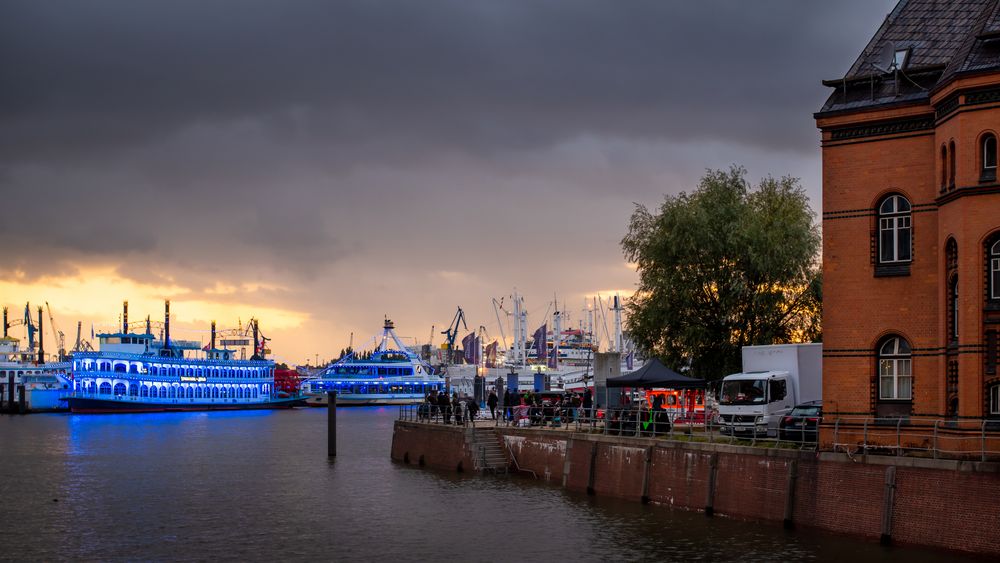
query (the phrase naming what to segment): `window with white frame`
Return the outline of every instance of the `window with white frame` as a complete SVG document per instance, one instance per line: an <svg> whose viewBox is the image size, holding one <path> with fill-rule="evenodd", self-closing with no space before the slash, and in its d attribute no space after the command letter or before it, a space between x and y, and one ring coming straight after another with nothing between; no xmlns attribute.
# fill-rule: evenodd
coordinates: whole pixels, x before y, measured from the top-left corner
<svg viewBox="0 0 1000 563"><path fill-rule="evenodd" d="M982 152L981 156L982 160L981 172L982 176L990 176L995 180L997 167L998 151L997 138L992 134L988 134L983 137L981 142Z"/></svg>
<svg viewBox="0 0 1000 563"><path fill-rule="evenodd" d="M995 384L989 388L989 414L993 416L1000 415L1000 384Z"/></svg>
<svg viewBox="0 0 1000 563"><path fill-rule="evenodd" d="M879 226L879 263L898 263L911 261L911 238L912 234L911 219L911 206L907 199L899 195L893 195L884 199L880 205L878 214Z"/></svg>
<svg viewBox="0 0 1000 563"><path fill-rule="evenodd" d="M879 349L878 357L879 373L879 398L885 400L910 400L912 396L912 371L911 348L904 338L896 337L890 337L883 342Z"/></svg>

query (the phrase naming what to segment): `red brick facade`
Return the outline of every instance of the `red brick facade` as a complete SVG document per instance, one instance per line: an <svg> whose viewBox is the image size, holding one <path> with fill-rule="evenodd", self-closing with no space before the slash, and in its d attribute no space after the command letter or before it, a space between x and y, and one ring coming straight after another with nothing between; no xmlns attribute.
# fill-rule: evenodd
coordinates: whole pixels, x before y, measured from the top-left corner
<svg viewBox="0 0 1000 563"><path fill-rule="evenodd" d="M1000 70L953 71L957 60L971 57L968 45L987 50L996 48L983 30L989 11L966 30L958 30L955 51L940 61L928 60L924 67L909 67L912 77L902 72L862 74L864 54L843 83L830 82L837 89L816 119L822 134L823 181L824 385L825 420L858 421L865 417L904 417L948 420L951 425L980 430L980 418L989 416L991 385L1000 382L1000 369L996 369L1000 323L1000 302L989 299L991 288L989 246L1000 231L1000 186L984 152L986 135L1000 135ZM880 355L881 344L896 336L908 345L907 366ZM904 1L869 46L866 53L886 37L894 37L896 49L903 44L891 18L907 18ZM901 195L910 206L905 213L891 215L883 205L892 195ZM879 369L910 376L908 381L892 380L901 387L881 386ZM908 217L907 229L893 229L896 217ZM909 257L898 241L908 235L911 243ZM834 431L828 427L823 439L830 446ZM863 96L871 88L870 103Z"/></svg>

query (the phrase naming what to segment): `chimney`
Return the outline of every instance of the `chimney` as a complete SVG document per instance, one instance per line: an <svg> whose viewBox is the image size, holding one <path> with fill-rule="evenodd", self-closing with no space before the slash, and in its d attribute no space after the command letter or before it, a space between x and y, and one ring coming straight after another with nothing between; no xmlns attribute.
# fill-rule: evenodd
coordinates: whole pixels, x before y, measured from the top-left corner
<svg viewBox="0 0 1000 563"><path fill-rule="evenodd" d="M3 336L5 339L8 335L8 308L3 306Z"/></svg>
<svg viewBox="0 0 1000 563"><path fill-rule="evenodd" d="M211 338L210 351L214 351L216 348L216 322L213 320L211 324Z"/></svg>
<svg viewBox="0 0 1000 563"><path fill-rule="evenodd" d="M170 349L170 301L166 299L165 304L164 339L163 345L165 349Z"/></svg>
<svg viewBox="0 0 1000 563"><path fill-rule="evenodd" d="M122 329L122 333L125 334L129 333L128 326L128 302L126 299L123 303Z"/></svg>
<svg viewBox="0 0 1000 563"><path fill-rule="evenodd" d="M44 337L43 324L43 310L40 305L38 308L38 353L37 364L44 364L44 350L43 341Z"/></svg>
<svg viewBox="0 0 1000 563"><path fill-rule="evenodd" d="M151 326L150 317L151 316L147 315L146 322L146 333L147 335L151 335Z"/></svg>

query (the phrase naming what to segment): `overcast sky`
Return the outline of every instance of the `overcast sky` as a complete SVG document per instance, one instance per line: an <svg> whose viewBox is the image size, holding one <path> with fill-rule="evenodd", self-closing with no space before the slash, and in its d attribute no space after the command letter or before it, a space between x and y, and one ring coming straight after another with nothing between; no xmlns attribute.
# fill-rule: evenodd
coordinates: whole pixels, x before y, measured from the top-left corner
<svg viewBox="0 0 1000 563"><path fill-rule="evenodd" d="M664 195L692 189L705 169L744 164L752 177L790 174L801 178L819 212L820 175L819 138L812 116L829 93L819 80L842 76L895 3L889 0L813 1L472 1L63 1L7 1L0 4L0 186L2 192L0 302L14 306L48 300L67 335L77 322L113 321L122 298L136 302L132 315L162 314L157 300L170 296L179 321L194 326L216 317L223 326L258 314L279 359L296 362L337 353L353 330L360 341L379 330L383 315L396 319L400 334L426 342L433 323L441 331L461 304L471 323L498 333L490 300L520 289L538 326L554 293L574 315L589 294L632 290L638 278L624 261L619 245L635 203L657 206Z"/></svg>

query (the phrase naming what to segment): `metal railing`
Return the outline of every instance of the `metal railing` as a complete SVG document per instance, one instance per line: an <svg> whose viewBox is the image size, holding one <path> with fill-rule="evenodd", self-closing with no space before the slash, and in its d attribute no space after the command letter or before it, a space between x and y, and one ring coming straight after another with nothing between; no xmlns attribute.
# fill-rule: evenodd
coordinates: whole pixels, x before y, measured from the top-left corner
<svg viewBox="0 0 1000 563"><path fill-rule="evenodd" d="M471 417L467 404L463 402L459 408L425 404L400 406L399 420L432 424L489 426L526 428L632 437L660 438L771 447L816 447L817 435L815 417L796 417L801 424L809 420L813 425L800 424L798 429L780 431L773 437L751 425L749 433L742 435L724 430L733 426L720 425L713 415L706 416L703 411L694 412L664 409L655 414L650 408L630 407L606 409L543 404L535 405L500 406L494 419L488 409L476 409L476 415Z"/></svg>
<svg viewBox="0 0 1000 563"><path fill-rule="evenodd" d="M476 417L470 417L468 407L463 402L456 422L455 409L426 404L401 406L399 419L434 424L502 426L632 437L647 437L771 448L792 448L843 452L851 456L862 454L984 461L1000 461L1000 419L946 419L927 417L846 417L784 416L784 424L764 430L761 419L740 425L724 421L713 415L692 416L690 412L664 410L656 414L647 408L586 409L562 405L521 405L496 408L496 419L492 418L488 409L478 409Z"/></svg>
<svg viewBox="0 0 1000 563"><path fill-rule="evenodd" d="M833 428L832 449L854 455L859 453L932 458L937 459L962 459L984 461L1000 459L1000 420L988 419L947 419L913 416L898 417L838 417L825 420Z"/></svg>

